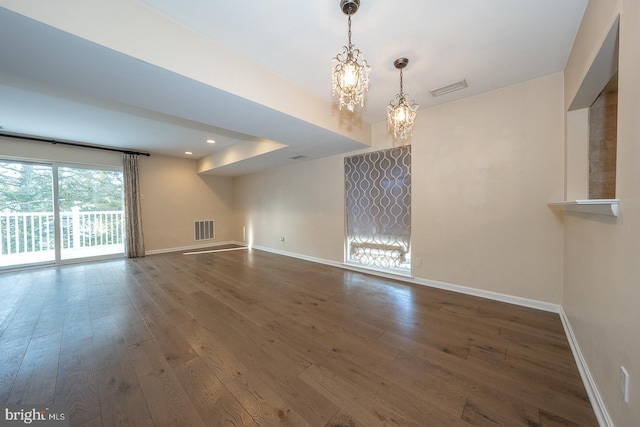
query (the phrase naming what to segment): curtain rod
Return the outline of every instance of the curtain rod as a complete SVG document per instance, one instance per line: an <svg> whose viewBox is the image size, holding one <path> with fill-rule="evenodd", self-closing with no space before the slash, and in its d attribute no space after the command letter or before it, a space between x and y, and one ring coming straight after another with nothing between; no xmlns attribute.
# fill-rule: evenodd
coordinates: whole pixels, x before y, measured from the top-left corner
<svg viewBox="0 0 640 427"><path fill-rule="evenodd" d="M126 150L108 147L96 146L89 145L71 142L61 141L53 139L35 137L31 136L27 136L10 134L0 132L0 137L3 137L41 142L71 146L83 148L88 148L108 151L119 152L127 154L138 155L150 156L151 153Z"/></svg>

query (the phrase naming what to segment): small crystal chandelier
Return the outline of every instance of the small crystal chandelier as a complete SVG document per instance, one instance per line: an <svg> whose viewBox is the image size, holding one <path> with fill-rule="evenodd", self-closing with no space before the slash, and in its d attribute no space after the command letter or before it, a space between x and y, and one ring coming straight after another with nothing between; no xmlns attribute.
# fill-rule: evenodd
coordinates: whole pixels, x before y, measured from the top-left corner
<svg viewBox="0 0 640 427"><path fill-rule="evenodd" d="M407 65L409 61L407 58L399 58L393 62L395 67L400 70L400 92L396 97L395 104L393 99L387 107L388 119L388 127L389 131L393 130L394 139L402 142L408 140L411 136L413 126L418 106L414 101L407 102L406 95L403 91L403 70Z"/></svg>
<svg viewBox="0 0 640 427"><path fill-rule="evenodd" d="M333 58L334 65L332 69L332 95L339 97L339 107L341 111L344 106L348 111L353 112L358 104L362 108L364 104L364 94L368 89L370 67L362 56L360 50L355 48L351 41L351 17L358 9L360 4L360 0L341 0L340 7L344 14L348 15L348 45L343 47L343 51Z"/></svg>

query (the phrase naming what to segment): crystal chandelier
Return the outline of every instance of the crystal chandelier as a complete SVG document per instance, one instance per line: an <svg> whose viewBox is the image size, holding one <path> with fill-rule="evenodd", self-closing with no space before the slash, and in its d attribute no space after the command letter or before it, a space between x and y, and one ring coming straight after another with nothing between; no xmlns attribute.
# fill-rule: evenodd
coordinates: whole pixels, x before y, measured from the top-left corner
<svg viewBox="0 0 640 427"><path fill-rule="evenodd" d="M332 92L333 96L338 98L340 111L344 106L349 111L353 112L358 104L362 108L364 104L364 94L368 89L370 67L362 56L360 50L355 48L351 41L351 17L358 9L360 4L360 0L341 0L340 7L344 14L348 15L348 45L343 47L343 51L333 58L334 65L332 71Z"/></svg>
<svg viewBox="0 0 640 427"><path fill-rule="evenodd" d="M407 65L409 61L407 58L399 58L393 62L395 67L400 70L400 93L396 95L396 99L391 101L387 108L388 118L388 129L393 131L394 139L401 142L408 140L411 136L413 126L418 106L414 101L407 102L406 95L403 91L403 70Z"/></svg>

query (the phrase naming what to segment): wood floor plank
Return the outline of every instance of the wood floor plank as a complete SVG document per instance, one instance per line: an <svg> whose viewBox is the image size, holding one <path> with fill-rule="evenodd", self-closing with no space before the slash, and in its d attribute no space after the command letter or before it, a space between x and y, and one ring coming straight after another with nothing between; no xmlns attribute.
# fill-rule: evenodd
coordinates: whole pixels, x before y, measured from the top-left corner
<svg viewBox="0 0 640 427"><path fill-rule="evenodd" d="M275 322L271 325L273 332L286 337L287 342L293 343L292 347L307 354L314 364L327 367L335 374L340 376L345 380L370 393L375 399L389 402L402 413L410 419L419 420L424 416L429 416L436 424L445 425L456 425L459 421L462 409L461 403L450 407L441 408L443 401L432 401L422 399L411 391L394 384L391 377L396 374L381 370L374 367L370 370L368 365L352 361L343 354L333 351L330 343L324 342L321 337L291 323L281 325Z"/></svg>
<svg viewBox="0 0 640 427"><path fill-rule="evenodd" d="M209 426L222 426L255 427L259 426L255 421L217 377L202 358L196 358L174 368L174 372L202 418Z"/></svg>
<svg viewBox="0 0 640 427"><path fill-rule="evenodd" d="M230 382L226 385L229 390L252 417L258 425L271 426L278 425L296 427L309 427L314 425L305 419L288 405L284 401L279 395L268 387L257 377L250 372L242 375Z"/></svg>
<svg viewBox="0 0 640 427"><path fill-rule="evenodd" d="M77 427L101 427L103 426L101 416L98 416L84 423Z"/></svg>
<svg viewBox="0 0 640 427"><path fill-rule="evenodd" d="M91 316L89 307L87 303L83 304L74 304L67 312L63 324L63 343L70 343L76 341L82 341L92 336L91 323Z"/></svg>
<svg viewBox="0 0 640 427"><path fill-rule="evenodd" d="M12 389L15 380L30 342L31 338L27 336L11 341L1 341L0 350L0 404L6 404Z"/></svg>
<svg viewBox="0 0 640 427"><path fill-rule="evenodd" d="M224 342L215 334L209 330L203 327L193 319L192 321L178 325L178 328L182 334L199 356L198 360L206 365L222 383L227 383L243 373L247 372L248 368L226 347Z"/></svg>
<svg viewBox="0 0 640 427"><path fill-rule="evenodd" d="M72 426L126 426L222 425L250 427L280 425L325 427L506 425L511 426L598 426L558 315L375 276L255 250L240 250L187 256L177 253L41 268L0 274L0 336L0 403L44 403L70 406Z"/></svg>
<svg viewBox="0 0 640 427"><path fill-rule="evenodd" d="M76 340L64 343L61 353L58 368L58 378L54 398L54 404L68 405L70 426L77 426L82 425L100 416L101 412L96 366L94 357L91 337L80 340Z"/></svg>
<svg viewBox="0 0 640 427"><path fill-rule="evenodd" d="M196 310L196 318L199 324L212 331L219 337L224 338L229 349L247 366L265 365L265 360L270 359L278 360L290 372L295 371L300 372L311 364L302 356L290 351L276 336L270 335L266 329L259 327L218 300L203 292L196 297L200 308Z"/></svg>
<svg viewBox="0 0 640 427"><path fill-rule="evenodd" d="M33 283L29 282L28 275L21 274L21 272L9 272L4 274L2 280L0 280L0 290L3 296L0 306L0 339L2 339L3 334L9 324L25 300L30 294Z"/></svg>
<svg viewBox="0 0 640 427"><path fill-rule="evenodd" d="M42 308L46 300L46 294L39 292L39 287L34 286L30 289L37 291L37 296L27 298L20 301L18 309L11 318L4 330L1 339L6 342L22 338L26 336L32 336L38 322ZM10 301L4 302L3 300L2 304L10 303Z"/></svg>
<svg viewBox="0 0 640 427"><path fill-rule="evenodd" d="M29 346L24 356L19 370L16 376L12 390L6 404L14 405L31 404L36 405L45 404L53 400L57 375L57 370L62 332L55 333L31 339Z"/></svg>
<svg viewBox="0 0 640 427"><path fill-rule="evenodd" d="M146 426L153 426L154 424L148 409L146 400L140 386L121 333L116 320L108 315L92 320L93 340L93 345L101 407L101 423L105 426L127 425Z"/></svg>
<svg viewBox="0 0 640 427"><path fill-rule="evenodd" d="M151 415L156 425L179 426L199 426L206 427L205 423L175 376L169 364L154 340L150 340L131 346L128 349Z"/></svg>
<svg viewBox="0 0 640 427"><path fill-rule="evenodd" d="M226 343L229 349L235 354L238 359L273 390L280 392L285 402L293 408L308 421L324 424L336 413L336 408L326 399L295 376L309 366L309 362L303 357L294 352L280 340L266 331L258 327L252 322L237 316L236 312L208 294L203 294L197 299L208 308L209 317L206 323L208 328L216 328L216 325L224 325L224 331L221 327L216 329L218 336L227 337ZM214 316L219 316L217 321ZM196 319L200 320L197 314Z"/></svg>
<svg viewBox="0 0 640 427"><path fill-rule="evenodd" d="M35 338L48 335L59 333L63 331L66 314L66 304L57 302L59 303L47 303L43 308L41 312L32 336Z"/></svg>
<svg viewBox="0 0 640 427"><path fill-rule="evenodd" d="M540 418L541 422L540 427L580 427L580 424L575 423L566 419L562 417L543 410L540 410Z"/></svg>
<svg viewBox="0 0 640 427"><path fill-rule="evenodd" d="M160 283L150 277L139 277L138 282L141 286L153 300L160 310L175 324L190 321L191 317L172 297L161 285L165 280L160 279Z"/></svg>
<svg viewBox="0 0 640 427"><path fill-rule="evenodd" d="M197 356L197 354L182 336L171 321L164 314L156 304L151 296L140 286L136 286L128 289L131 300L145 322L148 329L164 356L171 366L176 366L185 362Z"/></svg>
<svg viewBox="0 0 640 427"><path fill-rule="evenodd" d="M98 380L100 396L101 410L101 423L105 426L127 425L144 426L155 426L147 407L147 403L140 387L135 379L135 371L128 363L123 361L121 364L114 365L110 370L100 370L98 374Z"/></svg>
<svg viewBox="0 0 640 427"><path fill-rule="evenodd" d="M373 399L358 387L336 375L326 368L313 365L298 376L304 381L308 383L322 394L335 403L341 409L338 414L331 419L328 425L350 425L375 426L414 426L418 427L423 424L416 421L408 419L401 414L386 406L384 402L378 399Z"/></svg>

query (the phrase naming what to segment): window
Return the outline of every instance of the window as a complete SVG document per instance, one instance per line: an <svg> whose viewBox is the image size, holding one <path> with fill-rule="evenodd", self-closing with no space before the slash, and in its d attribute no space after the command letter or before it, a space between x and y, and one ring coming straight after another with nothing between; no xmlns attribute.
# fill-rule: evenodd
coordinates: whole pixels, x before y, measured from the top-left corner
<svg viewBox="0 0 640 427"><path fill-rule="evenodd" d="M381 270L404 273L410 272L411 188L411 146L405 146L345 158L346 234L346 262Z"/></svg>
<svg viewBox="0 0 640 427"><path fill-rule="evenodd" d="M120 254L124 253L123 171L74 166L63 166L12 161L0 161L0 268L81 258Z"/></svg>

